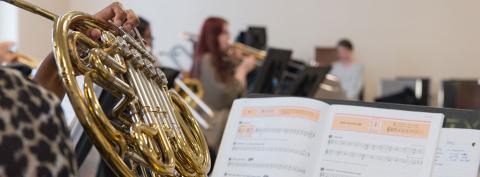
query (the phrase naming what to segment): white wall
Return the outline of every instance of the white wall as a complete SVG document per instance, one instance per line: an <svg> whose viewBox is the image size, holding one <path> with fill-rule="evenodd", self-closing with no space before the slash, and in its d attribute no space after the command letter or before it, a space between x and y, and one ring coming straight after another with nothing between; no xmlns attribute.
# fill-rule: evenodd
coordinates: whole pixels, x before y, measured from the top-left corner
<svg viewBox="0 0 480 177"><path fill-rule="evenodd" d="M10 41L11 42L18 42L19 24L18 18L19 14L18 12L19 10L15 7L11 5L4 3L0 3L0 42Z"/></svg>
<svg viewBox="0 0 480 177"><path fill-rule="evenodd" d="M449 0L394 0L390 1L370 0L337 0L333 1L321 0L244 0L240 1L228 0L180 0L176 1L158 0L121 0L125 8L131 8L139 15L151 21L154 39L154 54L164 51L168 51L176 44L190 45L180 40L178 36L180 32L187 31L198 32L201 24L205 18L212 15L225 17L230 23L231 33L234 36L249 25L259 25L266 26L268 31L268 45L276 47L293 49L295 58L307 60L314 58L314 46L334 46L338 39L346 37L352 40L355 46L355 57L365 66L366 88L366 98L371 101L376 96L377 82L381 78L400 76L422 76L432 78L432 96L436 96L441 79L452 78L478 78L480 74L479 66L480 48L480 1L472 0L453 1ZM72 0L68 1L56 0L45 7L59 13L66 10L60 9L67 4L69 10L76 10L94 13L112 2L108 0ZM39 22L29 26L37 28L51 28L51 23L42 24ZM41 35L50 36L42 29ZM21 40L25 33L21 31Z"/></svg>
<svg viewBox="0 0 480 177"><path fill-rule="evenodd" d="M18 8L4 2L0 2L0 42L7 41L11 41L17 43L18 49L21 53L32 57L38 60L42 60L52 49L52 34L53 21L48 20L40 16ZM59 15L67 12L69 8L69 1L61 0L27 0L31 3Z"/></svg>
<svg viewBox="0 0 480 177"><path fill-rule="evenodd" d="M40 16L24 10L19 10L19 51L36 59L41 60L53 49L52 40L52 33L53 21L52 21ZM58 15L68 12L68 7L69 1L61 0L26 0L29 2Z"/></svg>

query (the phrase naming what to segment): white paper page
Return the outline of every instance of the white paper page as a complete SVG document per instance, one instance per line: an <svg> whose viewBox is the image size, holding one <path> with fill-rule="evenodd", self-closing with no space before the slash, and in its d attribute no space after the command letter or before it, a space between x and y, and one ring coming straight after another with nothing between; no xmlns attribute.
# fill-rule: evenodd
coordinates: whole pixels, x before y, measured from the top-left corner
<svg viewBox="0 0 480 177"><path fill-rule="evenodd" d="M329 105L316 100L305 98L246 98L235 101L229 117L213 172L213 177L293 177L291 176L300 177L312 172L319 152L323 129L325 123Z"/></svg>
<svg viewBox="0 0 480 177"><path fill-rule="evenodd" d="M432 177L477 177L480 164L480 130L468 129L463 129L443 128L441 132L439 143L437 148L437 152L433 169Z"/></svg>
<svg viewBox="0 0 480 177"><path fill-rule="evenodd" d="M326 126L323 140L317 165L313 176L330 177L383 177L387 176L392 177L429 177L432 169L437 142L443 121L443 114L426 113L351 106L331 105L330 114Z"/></svg>

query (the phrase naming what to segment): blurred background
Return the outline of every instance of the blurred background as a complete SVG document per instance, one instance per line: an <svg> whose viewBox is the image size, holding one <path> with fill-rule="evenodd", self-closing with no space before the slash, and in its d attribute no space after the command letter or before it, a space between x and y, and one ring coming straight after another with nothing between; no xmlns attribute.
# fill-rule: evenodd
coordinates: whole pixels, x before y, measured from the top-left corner
<svg viewBox="0 0 480 177"><path fill-rule="evenodd" d="M364 101L373 101L380 96L380 80L402 77L429 78L428 106L439 106L438 94L442 89L442 81L452 79L475 80L479 78L480 50L480 1L472 0L457 1L443 0L431 0L421 1L413 0L391 1L365 0L360 1L344 0L329 1L323 0L232 0L228 1L218 0L184 0L176 1L154 0L119 1L128 9L132 9L141 17L149 21L154 39L152 52L159 58L162 65L176 67L170 58L173 46L182 45L189 51L193 53L193 45L179 38L180 32L187 31L198 33L204 20L210 16L217 16L228 20L232 39L250 26L266 27L268 47L293 50L292 59L305 62L316 58L316 48L335 48L339 39L348 38L355 46L354 58L364 66ZM4 3L0 3L0 42L13 41L17 43L19 51L41 60L52 49L51 38L52 22L38 16ZM113 2L109 0L28 0L59 15L73 10L94 13ZM190 69L191 59L180 59L182 67Z"/></svg>
<svg viewBox="0 0 480 177"><path fill-rule="evenodd" d="M393 0L388 1L370 0L193 0L119 0L126 9L131 9L140 17L148 22L140 33L153 41L151 48L146 49L160 61L156 64L167 76L170 89L178 92L193 109L205 135L214 164L230 108L235 99L245 97L247 93L258 93L356 101L379 102L465 109L480 111L480 0L470 0L455 1L449 0ZM19 61L12 64L0 63L20 70L31 77L40 62L52 49L52 21L5 3L0 2L0 42L14 42L16 46L8 48L9 52L16 52L37 62L23 70L25 62ZM80 131L71 134L77 135L76 148L80 176L112 176L108 168L81 129L71 129ZM26 0L31 3L57 14L64 14L70 11L79 11L93 14L112 4L113 0ZM480 120L457 117L447 117L443 127L480 129ZM103 108L112 108L120 100L100 87L99 99ZM75 114L69 100L64 98L62 105L69 127L81 126L75 119ZM201 30L208 31L197 36ZM110 113L109 120L115 120Z"/></svg>

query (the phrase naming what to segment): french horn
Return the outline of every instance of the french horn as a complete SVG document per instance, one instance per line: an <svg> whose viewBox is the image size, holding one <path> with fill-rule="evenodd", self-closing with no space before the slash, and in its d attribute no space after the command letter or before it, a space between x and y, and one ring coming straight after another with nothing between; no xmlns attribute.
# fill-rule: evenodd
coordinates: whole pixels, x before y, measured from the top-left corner
<svg viewBox="0 0 480 177"><path fill-rule="evenodd" d="M153 176L206 176L210 169L210 157L207 144L201 131L199 125L182 99L175 93L168 91L165 74L159 68L154 68L152 64L156 61L155 57L146 51L143 40L136 29L136 39L114 24L120 33L110 29L103 23L90 14L74 11L58 16L46 10L26 2L18 0L1 0L54 21L53 30L53 46L55 58L61 79L79 121L92 142L104 160L118 176L145 176L146 169L150 170ZM93 88L93 82L122 100L112 110L116 121L109 120L105 115L98 101ZM102 31L100 40L94 41L79 31L90 28L96 28ZM76 80L76 72L85 76L83 95ZM132 169L124 162L124 158L128 158L132 164Z"/></svg>

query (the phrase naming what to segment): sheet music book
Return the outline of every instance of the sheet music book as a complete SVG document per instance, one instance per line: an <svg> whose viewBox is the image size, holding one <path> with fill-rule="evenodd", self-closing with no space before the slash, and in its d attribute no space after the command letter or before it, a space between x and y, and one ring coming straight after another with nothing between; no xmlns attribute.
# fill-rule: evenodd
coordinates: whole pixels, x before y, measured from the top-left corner
<svg viewBox="0 0 480 177"><path fill-rule="evenodd" d="M468 150L468 158L458 154L458 160L467 158L472 165L476 165L478 171L478 151L464 147L454 147L444 146L441 142L452 141L451 137L439 141L444 115L437 113L430 113L341 105L330 105L321 101L307 98L281 97L283 98L246 98L236 100L231 110L213 172L213 177L290 177L294 176L303 177L381 177L385 176L394 177L428 177L442 170L449 171L453 164L460 166L463 165L448 161L450 156L435 155L436 151L448 152L461 149ZM455 130L445 130L445 134L456 136L466 133ZM454 138L456 145L472 141L468 137L464 139Z"/></svg>

